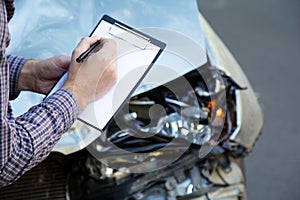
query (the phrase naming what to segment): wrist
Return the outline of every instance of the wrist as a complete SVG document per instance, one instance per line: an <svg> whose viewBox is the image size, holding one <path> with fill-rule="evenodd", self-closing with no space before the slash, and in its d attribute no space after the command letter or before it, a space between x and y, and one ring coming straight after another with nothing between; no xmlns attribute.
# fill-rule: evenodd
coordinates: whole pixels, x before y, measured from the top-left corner
<svg viewBox="0 0 300 200"><path fill-rule="evenodd" d="M66 81L62 87L63 88L69 90L73 95L76 99L78 104L79 112L80 113L82 112L88 103L88 101L85 97L85 95L82 95L83 93L79 91L77 87L76 87L74 83L71 83L71 81Z"/></svg>
<svg viewBox="0 0 300 200"><path fill-rule="evenodd" d="M35 84L33 83L37 82L34 80L36 79L34 74L35 66L38 61L29 59L31 60L26 60L26 61L23 66L20 73L18 83L18 89L19 91L26 90L35 91Z"/></svg>

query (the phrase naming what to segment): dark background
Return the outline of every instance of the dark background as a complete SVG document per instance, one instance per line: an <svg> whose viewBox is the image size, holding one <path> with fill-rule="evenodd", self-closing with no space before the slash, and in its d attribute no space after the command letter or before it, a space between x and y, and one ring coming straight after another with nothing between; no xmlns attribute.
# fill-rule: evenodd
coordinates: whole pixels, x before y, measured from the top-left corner
<svg viewBox="0 0 300 200"><path fill-rule="evenodd" d="M300 103L299 79L300 71L300 0L198 0L201 12L223 41L231 51L242 67L251 83L254 89L260 96L259 100L264 113L264 122L263 133L253 150L246 160L246 174L248 194L249 200L261 200L270 199L274 200L291 199L300 199L300 125Z"/></svg>

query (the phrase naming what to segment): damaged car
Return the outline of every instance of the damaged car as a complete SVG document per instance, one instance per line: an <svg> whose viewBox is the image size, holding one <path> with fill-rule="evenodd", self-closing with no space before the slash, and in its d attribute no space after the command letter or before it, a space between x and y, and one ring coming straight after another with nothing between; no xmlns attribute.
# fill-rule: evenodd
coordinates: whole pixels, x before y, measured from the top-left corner
<svg viewBox="0 0 300 200"><path fill-rule="evenodd" d="M242 69L233 56L213 30L199 10L200 5L195 1L152 1L132 0L124 1L94 0L52 1L36 0L33 5L29 0L16 1L16 14L10 24L11 42L8 53L41 59L61 53L70 54L79 39L89 34L103 14L107 14L146 33L155 37L167 44L166 48L149 72L107 128L101 132L79 120L61 138L47 159L28 172L13 184L0 190L0 199L16 200L20 199L41 200L85 200L104 199L139 200L186 200L190 199L205 200L217 200L221 199L232 200L246 199L246 191L244 159L252 149L261 132L263 121L263 116L255 93ZM16 114L20 114L33 105L43 101L43 96L24 91L19 98L12 103Z"/></svg>

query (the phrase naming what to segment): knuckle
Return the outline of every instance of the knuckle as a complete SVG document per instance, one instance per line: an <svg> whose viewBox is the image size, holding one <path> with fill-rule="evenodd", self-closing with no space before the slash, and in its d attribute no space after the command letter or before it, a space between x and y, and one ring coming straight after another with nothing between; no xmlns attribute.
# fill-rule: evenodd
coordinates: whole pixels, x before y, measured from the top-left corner
<svg viewBox="0 0 300 200"><path fill-rule="evenodd" d="M88 37L84 37L80 40L83 42L86 42L90 40L90 38Z"/></svg>
<svg viewBox="0 0 300 200"><path fill-rule="evenodd" d="M72 53L72 56L75 56L80 54L81 52L78 47L74 49Z"/></svg>

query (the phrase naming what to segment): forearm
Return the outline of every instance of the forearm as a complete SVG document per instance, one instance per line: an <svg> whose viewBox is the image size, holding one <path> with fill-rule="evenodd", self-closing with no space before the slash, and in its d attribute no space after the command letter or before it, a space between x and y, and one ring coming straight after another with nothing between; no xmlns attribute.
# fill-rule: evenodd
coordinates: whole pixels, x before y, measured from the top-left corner
<svg viewBox="0 0 300 200"><path fill-rule="evenodd" d="M10 90L16 94L10 96L16 97L19 92L25 90L43 94L48 94L50 90L53 86L58 80L61 75L66 71L69 65L70 61L70 56L60 55L43 60L23 59L22 62L14 62L8 64L13 67L10 70L10 75L11 79L10 81L11 85ZM8 61L15 61L22 57L12 56L7 56L11 58L14 57L18 59L8 59Z"/></svg>
<svg viewBox="0 0 300 200"><path fill-rule="evenodd" d="M21 70L17 81L18 83L18 90L21 91L31 91L36 92L36 79L37 79L34 72L35 66L38 61L36 60L29 59L25 61L23 66Z"/></svg>
<svg viewBox="0 0 300 200"><path fill-rule="evenodd" d="M12 55L8 55L6 56L9 67L10 84L9 99L12 100L14 99L19 95L20 91L29 91L38 92L37 84L37 80L36 73L35 74L37 60L30 59L26 59L23 57Z"/></svg>

